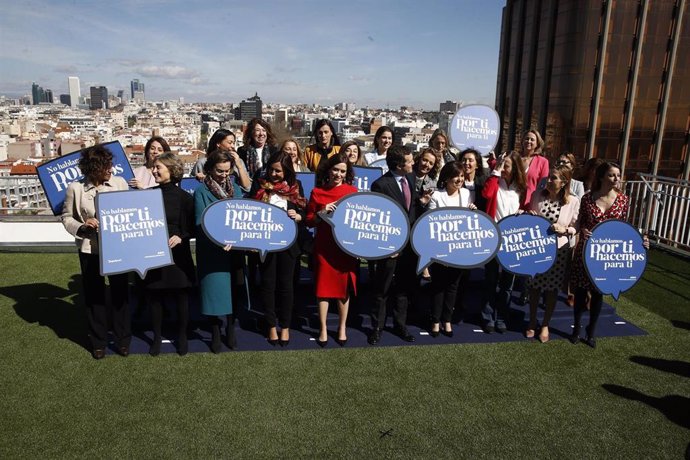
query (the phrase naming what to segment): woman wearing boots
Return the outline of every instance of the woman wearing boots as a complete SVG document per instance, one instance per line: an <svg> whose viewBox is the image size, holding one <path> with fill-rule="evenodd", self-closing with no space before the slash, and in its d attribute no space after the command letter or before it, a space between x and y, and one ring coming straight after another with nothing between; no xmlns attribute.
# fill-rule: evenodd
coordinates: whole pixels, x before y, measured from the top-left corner
<svg viewBox="0 0 690 460"><path fill-rule="evenodd" d="M202 216L205 209L217 200L241 197L241 189L229 179L234 167L232 156L228 152L216 150L208 155L204 168L205 177L201 186L196 189L194 196L196 235L197 272L201 294L201 312L210 318L212 335L211 351L218 353L221 347L220 330L223 315L227 317L226 336L226 344L231 350L236 347L231 289L231 272L232 268L231 253L214 243L207 237L202 228Z"/></svg>
<svg viewBox="0 0 690 460"><path fill-rule="evenodd" d="M168 152L158 156L153 163L153 176L162 193L169 238L168 244L171 249L174 265L167 266L148 271L143 283L145 287L147 304L151 312L154 337L149 353L153 356L160 354L162 321L162 300L167 295L175 300L177 305L178 327L178 354L185 355L188 351L187 331L188 317L188 288L193 286L195 278L194 266L190 246L190 240L193 231L194 213L193 197L178 186L183 176L184 170L182 163L173 153Z"/></svg>

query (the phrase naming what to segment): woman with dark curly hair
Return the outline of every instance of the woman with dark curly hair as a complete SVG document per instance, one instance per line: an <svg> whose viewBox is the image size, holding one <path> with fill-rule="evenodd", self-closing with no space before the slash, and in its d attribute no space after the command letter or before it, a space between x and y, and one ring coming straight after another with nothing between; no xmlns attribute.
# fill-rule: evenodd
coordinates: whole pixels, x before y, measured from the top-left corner
<svg viewBox="0 0 690 460"><path fill-rule="evenodd" d="M330 120L326 119L320 119L315 122L313 130L313 136L316 142L306 148L304 154L307 166L312 171L317 171L319 164L339 152L340 148L340 141Z"/></svg>
<svg viewBox="0 0 690 460"><path fill-rule="evenodd" d="M95 359L103 359L108 341L108 323L111 322L118 354L128 357L131 338L131 323L128 302L128 273L108 276L110 288L110 303L106 298L105 277L100 275L100 267L98 238L99 220L96 214L95 199L98 193L128 190L127 182L120 177L112 175L112 153L102 146L98 145L83 150L78 164L85 178L80 181L73 182L68 186L62 214L62 222L66 230L75 237L78 248L85 304L87 311L89 334L92 347L92 354Z"/></svg>
<svg viewBox="0 0 690 460"><path fill-rule="evenodd" d="M250 179L265 165L267 159L277 152L275 137L269 124L261 118L253 118L248 124L243 136L244 145L238 149L238 154L246 166Z"/></svg>

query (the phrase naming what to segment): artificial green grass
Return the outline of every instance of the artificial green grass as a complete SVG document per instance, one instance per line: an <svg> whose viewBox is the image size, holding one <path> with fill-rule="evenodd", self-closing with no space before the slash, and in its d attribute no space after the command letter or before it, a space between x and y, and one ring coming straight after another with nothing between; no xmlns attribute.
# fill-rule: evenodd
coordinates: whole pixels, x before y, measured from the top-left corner
<svg viewBox="0 0 690 460"><path fill-rule="evenodd" d="M545 344L532 342L389 348L342 349L178 355L115 357L96 362L77 341L84 335L85 324L74 276L79 272L76 254L0 254L3 277L0 281L0 421L0 458L118 458L153 457L202 458L367 457L382 458L457 457L681 458L690 440L690 335L690 283L679 281L690 272L690 263L653 251L644 280L617 303L618 313L650 333L646 336L600 339L596 350L557 339Z"/></svg>

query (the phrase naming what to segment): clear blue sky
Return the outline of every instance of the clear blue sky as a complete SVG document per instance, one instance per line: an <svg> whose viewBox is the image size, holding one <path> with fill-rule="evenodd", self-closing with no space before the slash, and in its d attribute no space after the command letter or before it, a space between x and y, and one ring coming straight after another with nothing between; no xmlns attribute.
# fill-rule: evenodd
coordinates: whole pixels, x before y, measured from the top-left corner
<svg viewBox="0 0 690 460"><path fill-rule="evenodd" d="M258 92L265 102L332 104L338 102L354 102L359 106L381 107L406 105L432 109L446 99L494 105L502 8L506 0L386 0L337 2L288 0L237 1L71 0L0 0L0 94L15 97L30 93L32 81L52 90L55 96L67 92L67 76L79 76L83 95L91 85L105 85L110 92L129 89L129 80L137 78L145 84L147 100L183 98L190 102L237 102Z"/></svg>

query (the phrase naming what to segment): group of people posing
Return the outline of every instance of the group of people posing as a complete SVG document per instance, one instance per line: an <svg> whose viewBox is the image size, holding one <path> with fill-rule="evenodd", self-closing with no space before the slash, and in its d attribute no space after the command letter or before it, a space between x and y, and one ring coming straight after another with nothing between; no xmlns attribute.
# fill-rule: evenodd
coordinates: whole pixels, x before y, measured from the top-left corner
<svg viewBox="0 0 690 460"><path fill-rule="evenodd" d="M85 179L69 185L62 215L64 226L77 240L93 358L104 358L109 328L113 333L119 355L128 356L131 337L127 274L109 275L110 298L106 298L105 279L99 274L98 221L94 204L95 194L112 191L158 187L162 193L174 265L151 270L140 284L151 316L153 334L150 355L160 354L164 298L174 299L177 306L178 334L176 344L179 355L188 353L189 292L198 285L201 313L208 318L211 335L210 349L217 354L223 345L236 349L235 325L236 309L247 271L256 282L270 345L289 346L296 279L302 253L308 254L313 272L319 319L318 346L328 344L327 315L330 306L335 304L339 318L335 339L341 347L347 344L347 319L351 296L357 295L360 261L339 249L329 225L322 218L323 213L333 213L339 199L359 191L353 185L353 166L385 160L388 171L371 185L371 191L384 194L404 207L411 225L427 210L450 206L481 210L497 221L524 211L547 218L558 239L558 254L552 269L526 282L501 269L494 258L485 265L482 295L482 328L486 333L505 332L510 325L508 311L511 292L521 281L531 308L525 337L549 341L549 322L560 290L567 292L574 307L573 344L582 341L594 348L597 321L602 305L602 295L593 287L585 271L582 256L584 244L594 226L607 219L626 219L629 199L620 191L621 176L618 164L592 158L583 167L580 181L572 178L577 165L573 154L561 154L552 166L542 154L543 140L535 129L523 134L521 151L489 157L487 169L479 152L469 148L454 156L444 131L435 132L427 148L414 155L407 148L395 145L394 131L383 125L374 135L374 151L364 156L357 142L340 143L331 122L325 119L316 121L313 132L316 142L301 152L298 142L290 138L278 146L269 124L258 118L250 121L244 134L244 145L236 150L234 133L221 128L210 137L206 156L195 164L192 173L201 183L192 196L179 187L184 167L163 138L153 137L145 146L145 165L136 169L130 183L112 174L112 154L100 145L83 150L79 164ZM202 230L202 212L215 201L243 197L255 199L280 207L299 226L298 241L286 250L268 253L262 262L255 253L217 246ZM409 244L393 257L369 262L369 276L373 299L368 343L375 346L381 339L391 298L394 333L407 343L416 340L407 327L407 316L420 284L415 272L417 257ZM453 335L452 316L468 271L435 263L422 275L430 284L429 336ZM295 172L316 172L316 186L307 198ZM589 308L590 320L581 339L580 317ZM541 324L537 326L537 310L542 297L545 310ZM196 268L191 253L190 238L196 238Z"/></svg>

